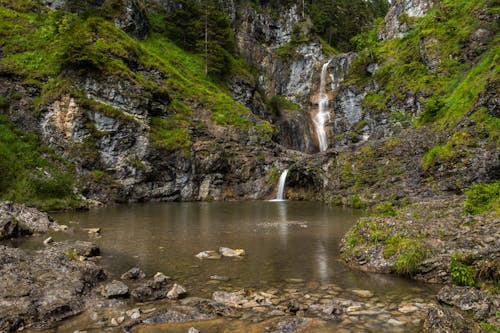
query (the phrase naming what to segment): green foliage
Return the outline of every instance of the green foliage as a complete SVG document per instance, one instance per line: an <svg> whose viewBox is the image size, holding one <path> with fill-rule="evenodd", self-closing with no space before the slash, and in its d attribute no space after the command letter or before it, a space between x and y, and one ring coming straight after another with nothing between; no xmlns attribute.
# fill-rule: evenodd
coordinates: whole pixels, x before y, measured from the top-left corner
<svg viewBox="0 0 500 333"><path fill-rule="evenodd" d="M424 112L421 117L420 119L420 123L424 124L435 119L440 111L440 110L444 108L445 104L441 98L437 95L433 95L425 101L425 107Z"/></svg>
<svg viewBox="0 0 500 333"><path fill-rule="evenodd" d="M0 108L4 108L8 106L9 105L9 101L7 97L0 95Z"/></svg>
<svg viewBox="0 0 500 333"><path fill-rule="evenodd" d="M351 38L365 30L371 28L373 23L377 17L383 17L388 9L388 3L384 0L374 0L370 1L356 0L341 0L337 1L321 0L316 1L310 1L309 10L309 15L312 19L314 31L336 48L343 50L348 50L353 48L353 44L351 44ZM355 41L355 45L359 47L359 42Z"/></svg>
<svg viewBox="0 0 500 333"><path fill-rule="evenodd" d="M399 274L413 276L417 271L417 269L421 262L426 259L430 256L430 251L424 247L420 244L415 244L412 246L410 246L402 251L398 256L394 264L394 270Z"/></svg>
<svg viewBox="0 0 500 333"><path fill-rule="evenodd" d="M470 214L479 214L485 212L491 211L493 210L496 214L500 214L500 180L492 183L481 183L475 184L470 188L465 191L467 199L464 203L465 211Z"/></svg>
<svg viewBox="0 0 500 333"><path fill-rule="evenodd" d="M78 206L79 201L73 192L73 181L70 173L61 171L61 163L52 151L42 146L35 135L23 132L14 127L5 116L0 116L0 175L0 199L29 204L45 210L65 208Z"/></svg>
<svg viewBox="0 0 500 333"><path fill-rule="evenodd" d="M281 174L280 170L276 167L272 167L274 168L271 168L267 176L267 180L266 181L267 184L275 184L277 183L279 179Z"/></svg>
<svg viewBox="0 0 500 333"><path fill-rule="evenodd" d="M301 107L297 104L290 101L286 98L282 96L276 96L278 95L271 97L270 104L271 108L275 114L279 114L280 111L286 110L301 111Z"/></svg>
<svg viewBox="0 0 500 333"><path fill-rule="evenodd" d="M160 118L162 117L152 117L151 122L151 138L153 145L157 148L169 150L182 149L188 149L191 145L191 138L189 134L187 126L180 120L170 117Z"/></svg>
<svg viewBox="0 0 500 333"><path fill-rule="evenodd" d="M457 161L459 158L464 157L467 153L465 150L469 145L473 147L474 143L469 134L465 132L457 132L443 145L438 145L430 149L422 158L422 168L427 171L428 171L440 164L451 164Z"/></svg>
<svg viewBox="0 0 500 333"><path fill-rule="evenodd" d="M202 55L207 63L207 70L209 75L215 78L221 79L231 71L232 55L235 50L235 40L228 16L224 12L217 1L213 0L209 0L202 2L194 0L181 0L177 2L172 11L166 14L166 33L169 38L185 49L191 51L195 51Z"/></svg>
<svg viewBox="0 0 500 333"><path fill-rule="evenodd" d="M350 206L353 208L357 209L361 209L366 207L366 203L363 201L359 195L360 194L353 194L350 199Z"/></svg>
<svg viewBox="0 0 500 333"><path fill-rule="evenodd" d="M500 326L487 322L481 322L480 325L484 332L489 333L500 333ZM500 317L497 311L497 318L499 318Z"/></svg>
<svg viewBox="0 0 500 333"><path fill-rule="evenodd" d="M66 254L69 259L77 261L78 259L78 255L76 251L72 249L66 252Z"/></svg>
<svg viewBox="0 0 500 333"><path fill-rule="evenodd" d="M475 277L476 273L474 269L463 262L463 257L459 254L455 254L451 256L450 267L452 281L456 284L462 286L475 286Z"/></svg>
<svg viewBox="0 0 500 333"><path fill-rule="evenodd" d="M397 215L396 207L394 207L393 203L388 201L384 202L382 202L371 208L371 213L377 216L391 217Z"/></svg>

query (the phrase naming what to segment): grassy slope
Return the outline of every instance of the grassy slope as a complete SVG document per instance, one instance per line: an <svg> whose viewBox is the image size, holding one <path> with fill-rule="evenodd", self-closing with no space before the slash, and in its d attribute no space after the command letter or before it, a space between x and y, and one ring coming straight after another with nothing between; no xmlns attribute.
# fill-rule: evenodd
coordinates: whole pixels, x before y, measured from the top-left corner
<svg viewBox="0 0 500 333"><path fill-rule="evenodd" d="M424 171L431 173L441 165L450 165L464 158L473 158L469 151L481 145L493 151L499 146L500 132L500 119L487 113L486 107L474 108L479 96L485 89L488 82L497 88L500 81L500 39L497 22L485 22L478 19L480 13L496 13L500 10L493 0L443 0L423 18L408 18L412 26L404 38L378 42L376 29L353 38L362 50L359 58L355 60L349 82L363 86L374 78L380 88L369 93L364 102L364 107L373 113L386 112L387 106L403 102L407 96L421 96L425 106L424 111L417 115L408 115L395 111L390 118L399 121L404 120L404 126L427 127L444 139L422 156L421 166ZM486 45L471 47L472 36L479 28L490 30L490 36L486 41ZM423 41L427 41L426 52L438 60L434 70L429 70L422 59L421 50ZM365 70L367 64L376 62L382 65L372 78ZM475 121L474 127L468 129L461 126L466 119ZM387 151L393 150L396 139L391 139L387 144ZM364 161L360 159L359 164L363 165Z"/></svg>
<svg viewBox="0 0 500 333"><path fill-rule="evenodd" d="M35 111L64 94L69 94L79 99L82 105L116 116L128 117L121 111L84 98L84 93L75 89L73 83L75 71L99 71L107 75L117 76L142 88L151 96L158 94L168 95L171 100L168 117L155 117L151 119L151 141L157 148L170 150L190 148L192 139L188 131L189 126L204 126L200 123L195 124L191 118L198 109L210 110L211 120L222 125L236 126L242 128L254 127L265 134L273 129L267 122L250 120L250 111L232 99L224 85L213 81L204 75L203 61L200 56L185 52L160 34L154 33L145 41L139 42L115 27L112 22L95 14L79 15L48 10L35 1L17 0L0 0L0 38L2 42L2 51L0 59L0 73L24 77L24 82L37 85L43 90L34 107ZM0 188L0 198L32 203L45 208L60 205L51 205L48 201L60 198L59 194L39 196L41 201L29 200L21 195L25 184L16 178L7 188ZM134 69L131 59L138 62L147 69L161 71L166 78L162 80L149 79ZM34 153L34 159L43 160L42 154L31 145L23 148ZM0 96L0 104L7 107L12 96ZM6 168L11 169L15 166L10 162L3 162ZM6 136L1 136L1 144L7 145ZM8 140L17 142L19 136L11 136ZM67 69L71 69L73 74L69 75ZM197 110L191 108L196 104Z"/></svg>

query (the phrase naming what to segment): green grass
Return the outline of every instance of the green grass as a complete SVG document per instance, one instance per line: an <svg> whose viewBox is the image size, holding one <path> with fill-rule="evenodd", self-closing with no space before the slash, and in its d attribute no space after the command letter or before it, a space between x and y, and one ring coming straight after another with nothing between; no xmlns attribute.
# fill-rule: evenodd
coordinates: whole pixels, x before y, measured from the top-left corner
<svg viewBox="0 0 500 333"><path fill-rule="evenodd" d="M376 42L376 29L364 33L353 38L353 43L359 47L360 55L353 63L351 77L347 79L351 83L365 84L372 78L365 72L366 64L377 62L382 66L373 76L382 89L369 92L364 101L364 107L374 112L386 112L388 104L402 103L410 95L421 94L420 100L425 106L424 111L419 116L418 125L433 123L438 131L448 131L473 109L479 94L483 91L488 80L498 82L499 74L500 40L498 36L498 28L494 23L480 22L474 14L485 8L490 11L495 9L495 2L488 0L443 0L423 18L411 20L409 32L403 37L381 42ZM471 37L478 28L489 29L493 36L486 40L488 47L467 50ZM427 44L426 52L435 57L438 61L433 72L425 66L421 53L421 42L436 39L437 42ZM490 132L496 132L491 127Z"/></svg>
<svg viewBox="0 0 500 333"><path fill-rule="evenodd" d="M483 183L475 184L470 188L465 191L466 197L464 204L465 211L470 214L478 214L486 212L492 211L498 216L500 216L500 180L492 183Z"/></svg>
<svg viewBox="0 0 500 333"><path fill-rule="evenodd" d="M0 175L0 199L29 204L45 210L78 207L79 200L73 191L73 178L70 172L60 171L65 169L67 162L60 159L49 149L42 146L39 140L35 135L27 133L15 128L13 124L4 116L0 116Z"/></svg>

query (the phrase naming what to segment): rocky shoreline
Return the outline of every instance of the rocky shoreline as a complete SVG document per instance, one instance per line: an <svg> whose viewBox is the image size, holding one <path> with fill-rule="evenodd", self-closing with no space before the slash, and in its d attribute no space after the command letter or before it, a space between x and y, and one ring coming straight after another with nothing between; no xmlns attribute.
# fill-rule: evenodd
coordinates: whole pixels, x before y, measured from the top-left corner
<svg viewBox="0 0 500 333"><path fill-rule="evenodd" d="M417 277L425 281L448 283L438 293L435 299L419 299L397 295L377 296L367 290L345 290L334 284L323 284L296 279L287 279L281 288L232 290L221 284L210 299L197 297L189 293L189 286L183 287L181 281L175 281L160 272L148 278L137 266L123 274L119 280L107 279L104 268L99 262L99 248L90 241L47 242L41 250L29 253L18 248L0 245L0 273L3 277L0 283L0 331L10 332L21 329L27 331L68 324L73 331L94 331L151 332L162 329L187 327L203 331L219 327L236 330L246 327L256 332L314 332L334 327L337 332L366 331L382 328L389 332L480 332L482 327L498 327L497 310L500 304L498 295L485 289L450 285L450 278L438 280L429 277L449 275L449 265L437 264L434 274L425 274L420 265ZM30 231L38 233L64 229L46 214L24 206L3 202L0 212L2 230L14 230L13 225L30 226ZM348 239L358 229L354 228L344 239L343 251L347 262L365 269L386 272L391 271L391 260L382 261L378 247L384 244L364 244L363 251L356 249L347 250ZM434 255L423 262L422 267L429 267L428 261L438 263L458 249L446 245L441 252L434 250ZM494 239L496 230L487 229L488 222L469 225L469 233L481 235L478 230L486 230ZM477 251L499 256L492 242L490 251ZM412 237L411 230L422 230L416 225L415 229L405 228L407 235ZM17 232L3 238L9 238L26 234ZM377 219L390 224L394 218ZM69 323L61 321L76 315ZM427 236L426 241L432 245L432 237ZM436 215L441 211L434 206ZM474 243L470 237L469 245ZM456 234L461 234L458 228Z"/></svg>

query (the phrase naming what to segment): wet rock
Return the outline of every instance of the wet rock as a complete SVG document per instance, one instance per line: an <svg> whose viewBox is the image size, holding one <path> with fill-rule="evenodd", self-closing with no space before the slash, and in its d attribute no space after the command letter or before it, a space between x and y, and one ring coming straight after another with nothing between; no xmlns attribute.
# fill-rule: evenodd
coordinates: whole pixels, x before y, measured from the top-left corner
<svg viewBox="0 0 500 333"><path fill-rule="evenodd" d="M487 297L478 289L474 287L444 286L438 293L437 298L439 302L449 305L457 306L461 311L472 311L476 320L483 320L490 316L493 316L495 311L494 309L498 307L499 299L495 302L492 298Z"/></svg>
<svg viewBox="0 0 500 333"><path fill-rule="evenodd" d="M127 285L126 286L123 282L116 280L111 281L113 282L108 283L102 287L101 292L102 296L106 297L107 298L111 298L124 297L128 295L129 289Z"/></svg>
<svg viewBox="0 0 500 333"><path fill-rule="evenodd" d="M223 257L218 253L219 252L207 250L209 251L203 251L195 255L198 259L213 259L215 260L220 259Z"/></svg>
<svg viewBox="0 0 500 333"><path fill-rule="evenodd" d="M139 319L141 316L141 312L139 308L136 308L126 311L126 315L130 317L133 320Z"/></svg>
<svg viewBox="0 0 500 333"><path fill-rule="evenodd" d="M4 300L0 304L0 331L14 331L22 326L33 325L40 327L45 327L55 322L77 314L83 311L85 300L89 298L92 288L105 277L103 269L92 261L79 261L72 255L68 255L68 249L72 249L75 244L71 240L61 243L56 243L37 252L32 255L27 255L23 250L0 246L0 299Z"/></svg>
<svg viewBox="0 0 500 333"><path fill-rule="evenodd" d="M365 298L369 298L374 296L372 292L368 290L354 289L350 291L356 295Z"/></svg>
<svg viewBox="0 0 500 333"><path fill-rule="evenodd" d="M95 227L97 228L84 228L83 230L88 232L90 234L100 234L101 232L101 228Z"/></svg>
<svg viewBox="0 0 500 333"><path fill-rule="evenodd" d="M171 278L167 276L161 272L157 272L154 276L153 279L153 283L158 285L159 284L163 284L169 281L170 279Z"/></svg>
<svg viewBox="0 0 500 333"><path fill-rule="evenodd" d="M387 323L390 325L397 326L401 326L405 324L404 322L397 320L393 318L392 318L387 321Z"/></svg>
<svg viewBox="0 0 500 333"><path fill-rule="evenodd" d="M406 314L412 313L418 310L419 308L415 306L407 305L401 307L397 310L400 312Z"/></svg>
<svg viewBox="0 0 500 333"><path fill-rule="evenodd" d="M232 305L238 305L244 302L245 298L245 292L243 291L235 292L215 291L212 296L213 300L220 303Z"/></svg>
<svg viewBox="0 0 500 333"><path fill-rule="evenodd" d="M471 321L455 310L433 306L429 311L423 325L423 332L444 333L450 333L455 332L468 333L479 332L481 331L477 324Z"/></svg>
<svg viewBox="0 0 500 333"><path fill-rule="evenodd" d="M217 275L213 275L209 277L211 278L209 279L213 280L226 282L230 281L230 278L226 276Z"/></svg>
<svg viewBox="0 0 500 333"><path fill-rule="evenodd" d="M23 205L15 204L11 202L0 202L0 240L3 239L11 238L34 233L41 234L48 232L50 229L55 230L58 226L48 214L39 211L35 208L29 207Z"/></svg>
<svg viewBox="0 0 500 333"><path fill-rule="evenodd" d="M54 242L53 238L51 237L46 238L43 242L43 244L47 246Z"/></svg>
<svg viewBox="0 0 500 333"><path fill-rule="evenodd" d="M215 314L209 314L201 313L197 308L190 306L178 306L180 307L173 306L172 308L163 312L143 320L143 324L154 324L174 322L186 322L198 320L206 320L215 318Z"/></svg>
<svg viewBox="0 0 500 333"><path fill-rule="evenodd" d="M188 333L199 333L201 332L197 329L193 327L190 327L188 331Z"/></svg>
<svg viewBox="0 0 500 333"><path fill-rule="evenodd" d="M182 285L174 284L172 288L168 291L167 296L170 299L178 299L184 297L187 293L187 291Z"/></svg>
<svg viewBox="0 0 500 333"><path fill-rule="evenodd" d="M149 286L141 286L134 288L130 293L131 297L137 302L143 302L151 300L158 299L153 295L154 293L153 289Z"/></svg>
<svg viewBox="0 0 500 333"><path fill-rule="evenodd" d="M221 247L219 248L219 252L222 256L226 257L230 257L233 258L245 256L245 251L242 249L233 249L225 247Z"/></svg>
<svg viewBox="0 0 500 333"><path fill-rule="evenodd" d="M121 275L121 279L124 280L135 280L145 278L146 275L145 274L141 269L137 267L134 267L129 270Z"/></svg>

